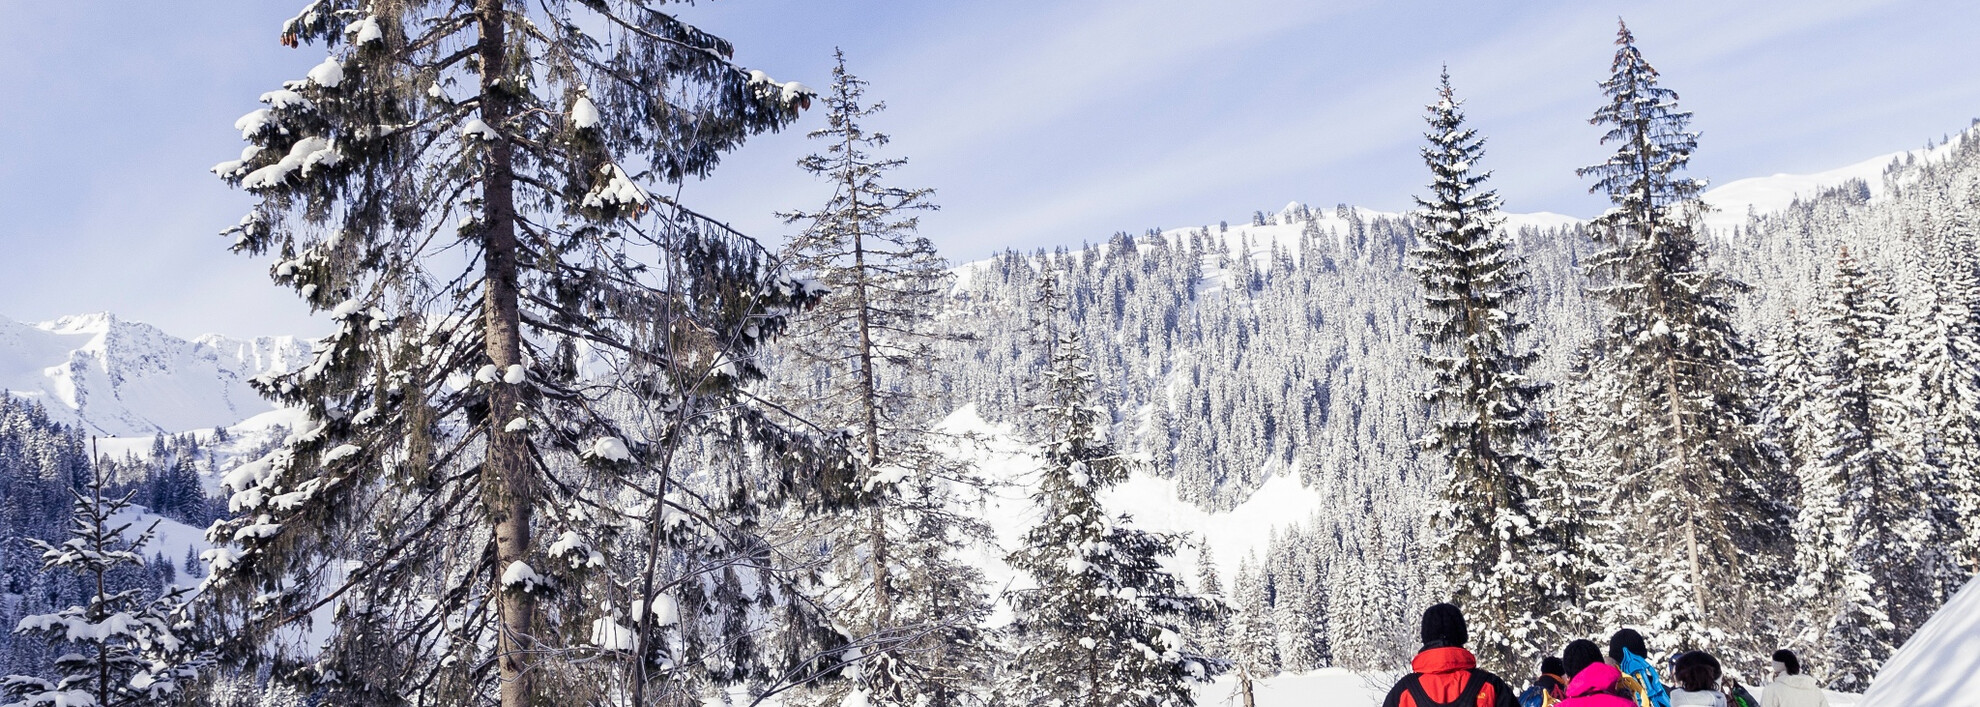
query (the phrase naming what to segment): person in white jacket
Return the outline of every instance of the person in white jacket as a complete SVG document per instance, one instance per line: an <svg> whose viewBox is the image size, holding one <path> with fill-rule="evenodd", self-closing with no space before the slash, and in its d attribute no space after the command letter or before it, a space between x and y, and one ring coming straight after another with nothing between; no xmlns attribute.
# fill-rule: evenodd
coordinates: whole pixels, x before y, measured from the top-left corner
<svg viewBox="0 0 1980 707"><path fill-rule="evenodd" d="M1810 676L1802 674L1798 658L1792 651L1781 649L1773 653L1775 679L1765 686L1760 701L1762 707L1830 707L1825 694L1818 683Z"/></svg>

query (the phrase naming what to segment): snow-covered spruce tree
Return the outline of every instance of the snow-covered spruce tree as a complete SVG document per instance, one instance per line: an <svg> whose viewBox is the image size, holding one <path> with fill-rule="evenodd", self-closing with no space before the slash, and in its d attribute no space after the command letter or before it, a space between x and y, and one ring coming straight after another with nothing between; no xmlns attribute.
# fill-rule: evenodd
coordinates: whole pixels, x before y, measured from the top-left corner
<svg viewBox="0 0 1980 707"><path fill-rule="evenodd" d="M834 502L847 466L739 399L741 385L763 375L752 353L817 293L779 274L773 258L753 241L654 192L708 172L747 136L786 126L811 99L809 89L733 65L731 46L646 0L566 3L315 0L282 28L285 44L322 44L331 55L236 123L250 147L212 171L261 200L231 233L236 252L273 256L272 276L336 323L303 369L255 381L265 396L303 411L306 420L278 451L229 475L231 518L214 525L205 595L236 623L244 647L298 621L332 621L330 642L297 673L338 704L544 704L654 703L656 690L693 691L706 681L783 683L837 637L800 597L789 553L761 538L761 510L788 499Z"/></svg>
<svg viewBox="0 0 1980 707"><path fill-rule="evenodd" d="M1980 335L1980 325L1972 308L1980 304L1980 275L1975 274L1972 256L1960 243L1974 237L1963 224L1951 224L1929 255L1911 251L1912 255L1932 258L1911 268L1903 299L1910 304L1900 311L1909 352L1905 360L1917 379L1920 444L1930 472L1921 475L1921 498L1930 499L1934 543L1926 560L1938 586L1929 603L1908 607L1896 618L1905 635L1929 618L1935 609L1980 571L1980 537L1976 537L1976 515L1980 515L1980 447Z"/></svg>
<svg viewBox="0 0 1980 707"><path fill-rule="evenodd" d="M1425 311L1417 328L1428 349L1423 361L1432 375L1425 397L1438 413L1423 448L1440 453L1444 462L1439 502L1432 523L1436 571L1452 584L1452 600L1473 616L1481 665L1509 675L1551 649L1556 637L1539 625L1551 611L1540 573L1549 550L1532 517L1535 480L1544 466L1535 455L1546 428L1535 401L1544 388L1525 374L1538 355L1517 340L1529 327L1518 309L1526 290L1524 265L1499 227L1499 196L1485 185L1491 173L1475 170L1486 141L1464 123L1464 115L1446 73L1441 76L1437 103L1429 106L1427 145L1420 151L1433 176L1429 198L1416 198L1425 223L1410 266L1422 285Z"/></svg>
<svg viewBox="0 0 1980 707"><path fill-rule="evenodd" d="M788 222L805 226L786 247L788 265L813 277L829 291L814 308L793 321L789 361L781 373L788 406L823 429L846 432L844 443L857 457L861 505L838 515L826 532L840 580L825 601L862 644L854 680L829 683L815 697L834 705L856 690L871 704L945 706L974 699L995 662L979 625L991 610L980 570L956 559L956 551L991 540L987 524L960 511L963 493L979 486L972 471L932 448L932 428L943 411L934 400L940 358L933 344L946 336L935 323L950 275L931 242L917 233L916 210L933 209L930 190L889 186L884 177L906 159L879 156L889 137L865 129L860 122L884 110L884 104L863 102L867 82L850 73L839 51L831 89L823 96L827 125L809 136L827 143L824 151L802 159L801 168L834 184L833 197L820 210L783 214Z"/></svg>
<svg viewBox="0 0 1980 707"><path fill-rule="evenodd" d="M1035 500L1042 511L1039 524L1027 531L1010 557L1011 566L1029 576L1036 587L1013 593L1012 656L998 692L999 700L1016 705L1103 707L1157 707L1194 704L1188 683L1210 677L1224 666L1221 661L1194 653L1183 635L1187 623L1223 608L1191 593L1183 583L1163 568L1162 559L1174 555L1180 539L1134 528L1127 516L1111 517L1099 501L1099 493L1126 479L1132 460L1101 438L1106 415L1092 404L1094 381L1079 334L1069 333L1058 342L1046 383L1049 400L1038 408L1049 438L1040 446L1044 464Z"/></svg>
<svg viewBox="0 0 1980 707"><path fill-rule="evenodd" d="M1249 556L1241 561L1234 581L1229 652L1225 655L1246 678L1268 677L1279 673L1278 632L1266 568Z"/></svg>
<svg viewBox="0 0 1980 707"><path fill-rule="evenodd" d="M1692 115L1678 109L1676 93L1659 85L1657 71L1645 61L1626 25L1620 28L1611 76L1600 85L1610 100L1590 121L1609 129L1602 140L1618 149L1607 161L1578 171L1596 180L1590 190L1607 194L1616 205L1590 225L1606 248L1588 263L1599 280L1590 292L1612 311L1603 331L1607 347L1593 374L1616 378L1610 389L1622 397L1604 433L1626 441L1611 464L1609 511L1627 518L1629 575L1646 615L1609 617L1612 624L1643 623L1657 646L1725 650L1733 638L1752 635L1759 602L1772 595L1785 569L1786 505L1768 493L1779 459L1758 426L1753 353L1734 324L1732 296L1745 287L1708 266L1697 229L1702 183L1679 175L1697 146L1697 135L1686 129Z"/></svg>
<svg viewBox="0 0 1980 707"><path fill-rule="evenodd" d="M1816 461L1814 455L1821 449L1819 425L1814 419L1820 388L1817 372L1821 369L1822 338L1798 311L1790 310L1782 327L1775 332L1766 349L1763 360L1768 410L1766 424L1782 453L1784 469L1798 474Z"/></svg>
<svg viewBox="0 0 1980 707"><path fill-rule="evenodd" d="M16 699L7 706L66 705L113 707L160 704L177 698L209 658L179 637L190 589L168 587L154 594L148 587L116 588L119 568L141 568L146 565L145 550L154 537L158 520L133 537L126 537L132 525L115 517L132 507L132 494L108 496L108 481L102 467L93 465L86 486L71 491L73 497L70 537L59 545L30 537L24 541L41 551L43 572L73 572L89 590L87 605L71 606L56 613L26 616L20 620L16 633L37 635L65 650L52 666L57 676L11 675L6 678L4 690Z"/></svg>
<svg viewBox="0 0 1980 707"><path fill-rule="evenodd" d="M1618 589L1623 571L1619 562L1626 554L1616 543L1626 535L1617 527L1621 520L1604 508L1611 470L1605 461L1616 458L1615 443L1602 423L1615 415L1606 405L1619 397L1602 387L1612 381L1586 375L1595 354L1584 348L1574 354L1564 385L1553 390L1548 443L1552 452L1546 472L1537 477L1534 521L1550 537L1554 553L1542 559L1540 573L1549 594L1547 602L1554 612L1545 619L1558 644L1565 639L1596 634L1604 628L1603 616L1631 614L1617 604L1626 600Z"/></svg>
<svg viewBox="0 0 1980 707"><path fill-rule="evenodd" d="M1281 570L1275 573L1275 600L1273 607L1280 669L1287 672L1304 672L1324 667L1322 649L1324 645L1324 603L1315 599L1320 596L1313 582L1308 580L1290 567L1281 564Z"/></svg>
<svg viewBox="0 0 1980 707"><path fill-rule="evenodd" d="M1897 318L1897 297L1888 284L1871 274L1845 249L1840 255L1824 318L1836 344L1821 373L1823 392L1817 415L1825 445L1804 481L1798 531L1796 598L1807 606L1810 626L1803 636L1806 646L1824 657L1829 683L1839 689L1863 689L1908 630L1899 617L1913 607L1935 605L1937 587L1930 570L1932 508L1921 491L1931 475L1918 439L1917 376L1908 367L1906 341Z"/></svg>
<svg viewBox="0 0 1980 707"><path fill-rule="evenodd" d="M1201 652L1205 655L1229 658L1230 618L1228 612L1216 612L1192 623L1189 638L1195 641ZM1199 547L1197 566L1198 577L1196 593L1207 600L1228 605L1223 580L1207 544Z"/></svg>

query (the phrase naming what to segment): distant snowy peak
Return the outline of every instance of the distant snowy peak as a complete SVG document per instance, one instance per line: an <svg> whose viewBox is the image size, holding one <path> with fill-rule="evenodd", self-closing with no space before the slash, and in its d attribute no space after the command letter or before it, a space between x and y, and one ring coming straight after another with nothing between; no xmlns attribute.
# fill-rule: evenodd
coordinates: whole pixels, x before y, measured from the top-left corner
<svg viewBox="0 0 1980 707"><path fill-rule="evenodd" d="M1763 215L1785 209L1798 199L1809 198L1853 180L1863 180L1873 201L1882 197L1887 187L1885 176L1892 168L1918 162L1930 162L1946 158L1979 128L1970 128L1934 147L1883 154L1843 167L1810 174L1780 174L1736 180L1706 191L1702 197L1714 210L1705 217L1706 225L1715 230L1729 230L1746 224L1750 214Z"/></svg>
<svg viewBox="0 0 1980 707"><path fill-rule="evenodd" d="M227 425L273 409L247 385L247 380L263 372L292 370L302 363L311 350L309 342L286 336L239 340L210 334L187 341L150 325L121 319L110 313L94 313L28 325L0 317L0 386L17 396L40 401L53 418L101 435L141 435Z"/></svg>

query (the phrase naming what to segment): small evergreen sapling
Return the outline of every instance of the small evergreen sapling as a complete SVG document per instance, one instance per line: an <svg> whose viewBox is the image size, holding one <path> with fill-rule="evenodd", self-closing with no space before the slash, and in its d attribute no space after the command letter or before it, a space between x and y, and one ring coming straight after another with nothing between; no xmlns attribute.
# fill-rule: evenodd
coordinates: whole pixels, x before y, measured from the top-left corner
<svg viewBox="0 0 1980 707"><path fill-rule="evenodd" d="M5 678L5 690L16 699L6 707L57 705L116 707L158 704L176 697L207 660L178 636L190 590L167 585L151 598L147 586L116 589L118 568L145 568L145 550L154 537L158 520L131 539L125 536L131 525L114 517L132 507L132 493L110 497L102 467L94 465L86 487L73 491L71 536L59 545L28 537L24 541L41 551L43 572L64 571L75 573L90 590L88 603L52 613L23 617L15 632L41 636L54 645L70 647L54 663L55 679L16 674Z"/></svg>

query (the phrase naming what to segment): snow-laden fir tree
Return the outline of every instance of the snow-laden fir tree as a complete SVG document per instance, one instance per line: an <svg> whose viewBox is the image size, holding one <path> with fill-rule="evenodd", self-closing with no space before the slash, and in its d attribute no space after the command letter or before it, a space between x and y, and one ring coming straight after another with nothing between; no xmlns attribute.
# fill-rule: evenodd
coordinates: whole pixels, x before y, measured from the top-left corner
<svg viewBox="0 0 1980 707"><path fill-rule="evenodd" d="M1908 354L1894 289L1870 273L1845 249L1840 256L1823 317L1836 342L1821 372L1822 391L1817 416L1825 445L1804 479L1797 524L1797 597L1809 622L1803 644L1824 659L1829 684L1844 690L1862 690L1902 639L1902 616L1932 602L1937 588L1930 571L1932 506L1922 492L1930 474L1918 436L1917 376L1905 365Z"/></svg>
<svg viewBox="0 0 1980 707"><path fill-rule="evenodd" d="M72 606L54 613L25 616L15 632L37 636L62 649L62 655L52 662L53 675L9 675L3 689L15 699L7 707L54 705L117 707L163 704L178 699L209 658L182 638L180 632L188 626L185 611L191 590L168 586L155 592L144 586L118 588L120 570L146 567L145 550L154 538L158 521L129 537L133 524L118 517L132 507L133 493L110 495L103 467L92 466L87 484L74 490L69 537L59 545L33 538L24 541L41 552L43 572L69 572L79 577L88 591L86 604Z"/></svg>
<svg viewBox="0 0 1980 707"><path fill-rule="evenodd" d="M1229 640L1231 633L1230 612L1216 612L1193 623L1189 634L1204 655L1229 658ZM1207 543L1198 548L1196 594L1207 600L1228 606L1235 606L1227 597L1223 580Z"/></svg>
<svg viewBox="0 0 1980 707"><path fill-rule="evenodd" d="M762 509L793 498L829 504L843 497L847 465L738 399L740 385L762 376L753 352L816 294L778 271L773 258L753 241L657 193L710 172L720 156L751 135L788 125L813 94L733 64L730 44L679 19L670 4L645 0L569 3L314 0L283 26L283 42L329 52L306 76L268 92L236 125L250 146L212 171L260 200L230 233L236 252L273 257L271 275L335 323L304 368L254 382L267 397L302 410L305 420L276 452L227 476L232 518L214 525L206 592L249 643L313 616L332 622L326 646L298 675L339 704L582 703L652 704L656 691L694 692L709 682L759 681L774 689L809 676L807 662L839 640L801 597L808 558L764 539Z"/></svg>
<svg viewBox="0 0 1980 707"><path fill-rule="evenodd" d="M1806 469L1815 460L1812 456L1825 446L1820 441L1820 427L1814 419L1820 387L1817 373L1821 370L1821 337L1798 311L1789 310L1784 326L1777 329L1767 345L1763 358L1766 386L1765 398L1768 406L1766 424L1782 454L1784 469L1797 473Z"/></svg>
<svg viewBox="0 0 1980 707"><path fill-rule="evenodd" d="M1980 570L1980 539L1975 536L1980 508L1980 406L1980 324L1972 307L1980 304L1980 282L1970 250L1974 236L1955 214L1946 214L1949 222L1932 253L1912 251L1912 258L1931 258L1925 262L1910 262L1902 299L1910 304L1901 310L1909 355L1901 364L1913 371L1918 384L1919 442L1930 472L1921 477L1923 497L1931 500L1934 544L1926 560L1938 585L1931 602L1907 609L1898 619L1901 627L1915 628L1931 615L1933 609L1956 592Z"/></svg>
<svg viewBox="0 0 1980 707"><path fill-rule="evenodd" d="M1309 577L1310 569L1296 567L1289 563L1275 563L1280 568L1275 571L1273 612L1277 633L1279 667L1285 672L1306 672L1325 666L1322 650L1325 643L1324 628L1325 606L1315 580Z"/></svg>
<svg viewBox="0 0 1980 707"><path fill-rule="evenodd" d="M1627 535L1619 526L1621 519L1603 508L1612 471L1606 460L1615 458L1615 442L1601 423L1614 415L1613 409L1605 407L1619 397L1602 387L1614 381L1586 375L1595 354L1585 348L1574 354L1565 385L1553 390L1548 443L1553 452L1546 472L1537 477L1534 517L1536 525L1549 535L1554 552L1541 559L1539 573L1548 592L1547 604L1554 612L1545 619L1554 641L1595 634L1604 629L1603 616L1632 613L1617 604L1626 600L1613 582L1621 574L1613 568L1626 554L1617 542Z"/></svg>
<svg viewBox="0 0 1980 707"><path fill-rule="evenodd" d="M1436 572L1450 582L1452 600L1473 617L1480 663L1505 675L1550 649L1555 637L1540 624L1551 611L1540 573L1549 549L1534 520L1532 506L1542 462L1535 456L1546 427L1536 400L1544 387L1526 375L1538 355L1518 340L1529 327L1519 309L1526 290L1524 264L1500 228L1498 193L1485 186L1491 172L1476 169L1486 141L1467 125L1447 73L1441 76L1437 102L1429 106L1427 144L1420 152L1432 175L1430 197L1416 199L1425 223L1409 266L1422 284L1425 312L1417 323L1432 381L1425 397L1437 413L1423 447L1441 454L1443 480L1432 524Z"/></svg>
<svg viewBox="0 0 1980 707"><path fill-rule="evenodd" d="M979 486L972 471L933 449L932 428L945 411L937 400L940 358L932 345L944 336L936 322L950 275L931 242L917 233L915 211L933 209L930 190L890 186L885 177L906 160L877 154L889 143L886 134L868 131L861 123L884 109L884 103L865 103L866 82L849 72L842 52L836 54L832 88L823 96L827 125L809 134L826 147L800 161L802 169L832 182L834 194L819 210L784 214L787 221L805 227L787 246L787 264L814 277L829 291L816 307L794 320L784 385L789 407L823 429L844 432L843 442L857 456L860 505L841 514L825 530L840 579L827 599L840 623L865 642L853 671L859 679L829 684L816 698L835 705L854 690L871 704L941 707L971 700L995 662L979 625L991 610L980 570L957 559L957 552L990 539L987 525L964 512L965 493Z"/></svg>
<svg viewBox="0 0 1980 707"><path fill-rule="evenodd" d="M1252 557L1248 556L1241 561L1234 579L1228 653L1223 656L1233 662L1235 668L1251 678L1270 677L1280 671L1277 636L1278 629L1271 599L1271 590L1266 569Z"/></svg>
<svg viewBox="0 0 1980 707"><path fill-rule="evenodd" d="M1091 402L1095 383L1080 336L1071 332L1058 342L1046 383L1048 401L1039 407L1047 437L1040 450L1044 463L1035 500L1041 511L1039 524L1026 532L1009 560L1013 568L1026 574L1035 586L1013 593L1012 656L997 692L1002 703L1016 705L1103 707L1157 707L1194 705L1189 683L1209 678L1223 667L1221 661L1195 653L1184 634L1189 623L1222 608L1196 595L1161 565L1181 544L1178 537L1135 529L1128 517L1111 515L1098 499L1103 491L1126 480L1133 459L1103 439L1105 415Z"/></svg>
<svg viewBox="0 0 1980 707"><path fill-rule="evenodd" d="M1616 378L1610 390L1621 396L1603 433L1625 441L1608 465L1612 474L1606 511L1628 519L1624 583L1642 604L1643 615L1609 617L1610 624L1643 624L1658 648L1728 649L1730 637L1748 635L1760 602L1771 595L1783 569L1787 512L1770 488L1779 460L1758 426L1753 353L1734 323L1731 297L1745 288L1708 265L1699 232L1701 182L1680 175L1698 144L1674 92L1659 85L1657 71L1645 61L1626 25L1620 28L1611 76L1600 84L1609 100L1590 121L1608 129L1601 141L1617 147L1610 159L1578 171L1595 179L1591 191L1607 194L1616 206L1593 221L1590 228L1607 249L1592 258L1588 268L1599 280L1591 291L1611 312L1602 334L1607 349L1592 374Z"/></svg>

